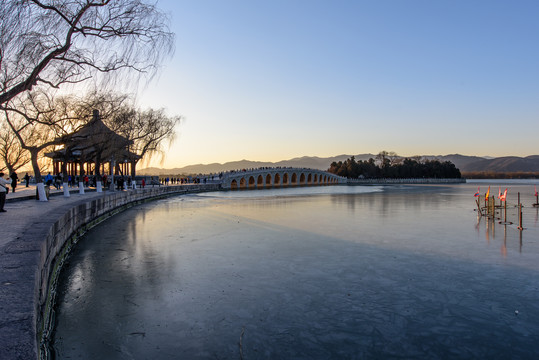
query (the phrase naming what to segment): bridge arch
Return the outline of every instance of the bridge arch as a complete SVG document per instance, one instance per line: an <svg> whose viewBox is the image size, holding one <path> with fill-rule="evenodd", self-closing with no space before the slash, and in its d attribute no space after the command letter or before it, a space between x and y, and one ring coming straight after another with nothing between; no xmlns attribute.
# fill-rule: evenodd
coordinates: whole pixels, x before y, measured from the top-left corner
<svg viewBox="0 0 539 360"><path fill-rule="evenodd" d="M301 173L299 179L299 184L301 185L305 185L306 179L305 174L303 173Z"/></svg>
<svg viewBox="0 0 539 360"><path fill-rule="evenodd" d="M262 175L259 175L257 178L257 182L256 187L259 188L263 188L264 186L264 179Z"/></svg>
<svg viewBox="0 0 539 360"><path fill-rule="evenodd" d="M249 189L253 189L256 188L256 185L254 176L250 176L248 182Z"/></svg>
<svg viewBox="0 0 539 360"><path fill-rule="evenodd" d="M266 187L271 187L272 185L272 178L271 174L268 173L266 176L266 178L265 183Z"/></svg>
<svg viewBox="0 0 539 360"><path fill-rule="evenodd" d="M291 181L292 185L297 185L298 180L297 175L295 172L293 174L292 172Z"/></svg>
<svg viewBox="0 0 539 360"><path fill-rule="evenodd" d="M238 189L238 184L236 179L235 179L231 181L231 186L230 184L231 190L235 190Z"/></svg>
<svg viewBox="0 0 539 360"><path fill-rule="evenodd" d="M278 173L276 173L274 179L274 186L281 186L281 175Z"/></svg>
<svg viewBox="0 0 539 360"><path fill-rule="evenodd" d="M239 188L242 189L246 189L247 187L246 179L243 176L240 180L240 184Z"/></svg>
<svg viewBox="0 0 539 360"><path fill-rule="evenodd" d="M283 186L288 186L289 184L289 177L288 173L284 173L283 176Z"/></svg>

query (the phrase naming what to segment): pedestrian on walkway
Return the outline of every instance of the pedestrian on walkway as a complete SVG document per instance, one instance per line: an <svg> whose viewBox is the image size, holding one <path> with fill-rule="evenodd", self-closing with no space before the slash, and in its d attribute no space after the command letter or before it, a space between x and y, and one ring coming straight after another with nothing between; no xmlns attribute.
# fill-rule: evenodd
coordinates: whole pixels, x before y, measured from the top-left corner
<svg viewBox="0 0 539 360"><path fill-rule="evenodd" d="M63 174L59 173L55 175L54 180L54 186L58 191L61 188L62 184L62 175Z"/></svg>
<svg viewBox="0 0 539 360"><path fill-rule="evenodd" d="M9 184L11 182L5 179L4 178L4 173L0 171L0 212L7 212L4 209L5 202Z"/></svg>
<svg viewBox="0 0 539 360"><path fill-rule="evenodd" d="M18 176L14 170L13 173L11 175L11 183L12 191L14 194L17 184L18 180Z"/></svg>
<svg viewBox="0 0 539 360"><path fill-rule="evenodd" d="M25 183L26 183L26 187L29 187L29 182L30 178L27 172L24 177Z"/></svg>
<svg viewBox="0 0 539 360"><path fill-rule="evenodd" d="M53 177L50 172L45 176L45 184L46 186L50 186L53 182Z"/></svg>

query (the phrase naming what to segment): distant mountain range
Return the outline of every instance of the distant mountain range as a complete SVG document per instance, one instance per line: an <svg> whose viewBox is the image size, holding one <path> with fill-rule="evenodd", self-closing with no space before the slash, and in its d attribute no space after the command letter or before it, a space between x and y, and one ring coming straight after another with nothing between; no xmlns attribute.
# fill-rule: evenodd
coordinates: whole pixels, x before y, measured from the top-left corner
<svg viewBox="0 0 539 360"><path fill-rule="evenodd" d="M224 163L200 164L187 166L180 168L166 169L153 167L140 170L136 172L141 175L184 175L217 173L230 170L234 170L264 167L295 167L327 170L332 162L344 161L353 155L342 155L324 158L307 156L276 162L264 162L244 160ZM493 157L486 157L468 156L456 154L450 155L430 155L420 156L424 159L436 159L443 162L448 161L452 162L462 173L471 172L498 172L502 173L523 172L539 172L539 155L535 155L524 157L518 157L512 156L492 158ZM356 161L376 158L376 154L360 154L355 156Z"/></svg>

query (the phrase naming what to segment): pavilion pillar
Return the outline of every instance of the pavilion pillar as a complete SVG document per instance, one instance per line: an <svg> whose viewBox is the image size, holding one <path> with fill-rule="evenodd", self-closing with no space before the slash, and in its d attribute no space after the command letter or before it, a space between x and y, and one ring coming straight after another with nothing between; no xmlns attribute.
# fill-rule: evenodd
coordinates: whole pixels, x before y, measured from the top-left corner
<svg viewBox="0 0 539 360"><path fill-rule="evenodd" d="M137 161L133 160L131 162L131 174L133 178L134 179L136 175L136 162Z"/></svg>
<svg viewBox="0 0 539 360"><path fill-rule="evenodd" d="M110 177L111 183L109 189L111 191L115 191L115 178L114 180L115 160L113 155L109 163L109 167Z"/></svg>

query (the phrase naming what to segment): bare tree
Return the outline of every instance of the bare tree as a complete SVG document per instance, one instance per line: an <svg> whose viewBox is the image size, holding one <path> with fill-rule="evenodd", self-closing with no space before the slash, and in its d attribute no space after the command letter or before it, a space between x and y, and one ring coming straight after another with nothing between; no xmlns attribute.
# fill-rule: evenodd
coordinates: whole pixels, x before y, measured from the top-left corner
<svg viewBox="0 0 539 360"><path fill-rule="evenodd" d="M157 9L155 5L143 0L5 0L0 2L0 110L3 110L7 121L19 140L22 147L30 152L41 201L46 201L37 159L44 148L59 144L59 130L69 128L53 125L59 122L51 116L56 113L51 107L43 111L42 103L33 102L34 90L47 90L69 84L77 84L89 79L108 81L127 79L130 74L154 74L163 57L173 51L173 34L168 30L167 17ZM30 142L26 132L31 128L43 131ZM11 120L18 117L26 120L26 124L18 125Z"/></svg>
<svg viewBox="0 0 539 360"><path fill-rule="evenodd" d="M376 156L376 159L379 163L380 167L388 167L392 165L395 165L401 162L401 157L399 157L397 153L392 151L390 152L383 150L384 151L380 151Z"/></svg>
<svg viewBox="0 0 539 360"><path fill-rule="evenodd" d="M142 72L153 73L163 56L172 53L173 34L167 30L166 16L153 5L142 0L103 0L99 1L83 0L3 0L0 4L0 106L37 85L57 88L63 84L81 82L100 73L107 73L105 79L110 80L113 73L119 71L124 76L132 72L122 72L121 70L136 70L136 74Z"/></svg>
<svg viewBox="0 0 539 360"><path fill-rule="evenodd" d="M30 156L29 152L22 148L14 133L8 126L4 118L0 122L0 171L8 171L8 175L30 163Z"/></svg>
<svg viewBox="0 0 539 360"><path fill-rule="evenodd" d="M390 160L392 166L402 163L403 159L404 159L395 152L392 151L388 153L388 156Z"/></svg>
<svg viewBox="0 0 539 360"><path fill-rule="evenodd" d="M3 114L7 123L19 142L21 147L30 153L31 163L38 188L40 200L46 201L44 186L42 181L40 161L41 155L45 150L52 150L63 143L63 137L84 125L87 120L80 118L77 113L73 113L69 105L73 100L69 97L54 97L44 92L29 92L24 96L10 101L8 106L3 108Z"/></svg>

